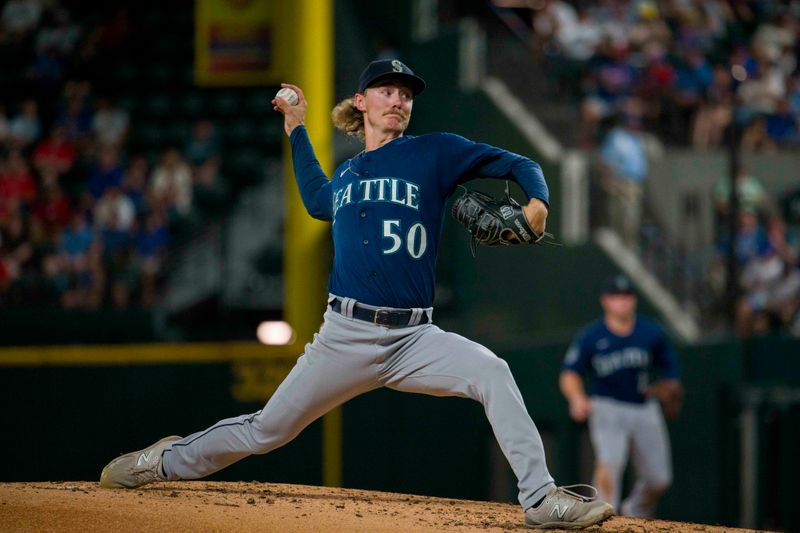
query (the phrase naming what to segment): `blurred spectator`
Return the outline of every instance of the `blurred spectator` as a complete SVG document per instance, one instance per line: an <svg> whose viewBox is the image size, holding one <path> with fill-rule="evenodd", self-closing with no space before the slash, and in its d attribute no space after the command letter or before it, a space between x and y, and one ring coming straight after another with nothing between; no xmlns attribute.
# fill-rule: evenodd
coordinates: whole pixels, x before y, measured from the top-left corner
<svg viewBox="0 0 800 533"><path fill-rule="evenodd" d="M200 209L207 213L218 213L225 205L227 198L227 189L224 183L220 178L219 174L220 164L218 159L214 158L206 161L196 169L194 174L193 195L193 203Z"/></svg>
<svg viewBox="0 0 800 533"><path fill-rule="evenodd" d="M35 168L41 173L51 170L55 171L59 175L68 172L74 164L76 159L76 147L68 138L64 127L60 125L56 125L51 130L50 135L39 143L36 147L33 153L33 163Z"/></svg>
<svg viewBox="0 0 800 533"><path fill-rule="evenodd" d="M612 129L604 140L600 151L603 171L602 182L608 197L608 222L628 246L636 252L639 248L639 235L642 211L643 185L648 173L648 162L644 139L641 130L641 118L636 114L629 112L621 116L620 124Z"/></svg>
<svg viewBox="0 0 800 533"><path fill-rule="evenodd" d="M24 34L34 29L39 23L40 18L42 14L42 2L39 0L8 0L3 9L0 18L2 21L2 26L9 32L13 34Z"/></svg>
<svg viewBox="0 0 800 533"><path fill-rule="evenodd" d="M632 92L636 78L636 72L628 62L628 49L613 42L610 38L606 38L598 49L598 53L593 60L588 75L589 91L582 104L581 110L582 124L582 135L581 140L585 147L593 147L598 131L598 127L601 121L612 117L621 111Z"/></svg>
<svg viewBox="0 0 800 533"><path fill-rule="evenodd" d="M765 115L761 114L752 115L745 127L741 137L740 146L741 150L746 152L768 150L773 150L775 146L774 142L770 140L768 135Z"/></svg>
<svg viewBox="0 0 800 533"><path fill-rule="evenodd" d="M130 231L121 225L116 211L111 211L111 217L103 226L100 232L102 247L102 260L107 283L110 289L110 296L112 305L117 308L124 308L128 306L131 290L135 285L137 277L132 259L133 241Z"/></svg>
<svg viewBox="0 0 800 533"><path fill-rule="evenodd" d="M4 165L0 169L0 198L4 202L19 200L22 204L27 206L33 203L37 194L37 186L34 178L26 161L21 152L17 150L14 150L9 153Z"/></svg>
<svg viewBox="0 0 800 533"><path fill-rule="evenodd" d="M661 121L663 110L669 106L669 98L671 97L676 77L675 69L668 60L666 47L659 42L655 41L644 44L643 54L645 62L638 91L643 103L643 111L645 122L660 130L662 128Z"/></svg>
<svg viewBox="0 0 800 533"><path fill-rule="evenodd" d="M796 23L788 11L780 9L770 20L760 24L753 36L752 43L753 48L758 50L768 60L777 62L785 49L794 49L797 38L797 32Z"/></svg>
<svg viewBox="0 0 800 533"><path fill-rule="evenodd" d="M731 76L725 67L718 65L714 67L711 85L707 87L693 121L691 135L692 145L695 149L704 150L720 147L724 140L724 134L733 117L734 94Z"/></svg>
<svg viewBox="0 0 800 533"><path fill-rule="evenodd" d="M184 149L184 155L186 159L191 165L196 166L203 165L208 159L218 157L220 153L220 148L219 141L214 124L209 120L203 119L196 122L192 129L191 137Z"/></svg>
<svg viewBox="0 0 800 533"><path fill-rule="evenodd" d="M31 241L28 223L21 211L17 210L11 214L7 224L0 228L0 256L2 256L13 281L31 270L35 251Z"/></svg>
<svg viewBox="0 0 800 533"><path fill-rule="evenodd" d="M141 303L143 308L151 308L155 302L157 285L160 278L170 238L168 229L162 216L157 211L152 211L145 216L143 225L135 234L136 249L138 253L141 290Z"/></svg>
<svg viewBox="0 0 800 533"><path fill-rule="evenodd" d="M123 168L120 163L118 151L114 148L108 147L102 147L99 152L97 164L94 169L90 172L88 180L87 189L91 196L95 199L102 197L107 187L112 186L121 187L124 174Z"/></svg>
<svg viewBox="0 0 800 533"><path fill-rule="evenodd" d="M42 25L37 34L36 43L36 47L39 52L47 50L51 50L57 54L60 58L67 58L72 55L79 41L81 34L81 27L73 22L68 10L57 5L46 12Z"/></svg>
<svg viewBox="0 0 800 533"><path fill-rule="evenodd" d="M676 108L673 110L676 130L674 135L683 145L690 141L688 135L693 116L701 106L704 98L713 80L713 72L710 64L700 50L696 48L689 48L684 54L676 72L675 97Z"/></svg>
<svg viewBox="0 0 800 533"><path fill-rule="evenodd" d="M603 32L598 21L594 17L592 11L585 5L580 5L577 11L577 17L566 24L560 26L556 38L566 58L583 63L589 60L594 54L596 48L603 38Z"/></svg>
<svg viewBox="0 0 800 533"><path fill-rule="evenodd" d="M72 215L72 207L69 199L60 186L57 181L49 181L43 188L43 195L34 206L32 221L32 227L35 233L42 236L47 240L51 242L55 242L62 229L69 223Z"/></svg>
<svg viewBox="0 0 800 533"><path fill-rule="evenodd" d="M70 225L61 231L58 241L58 250L64 270L67 274L69 280L67 288L62 296L62 305L66 308L95 308L99 306L102 297L100 283L102 279L101 266L99 262L99 243L94 232L86 219L86 214L82 211L76 211L72 217Z"/></svg>
<svg viewBox="0 0 800 533"><path fill-rule="evenodd" d="M798 142L798 118L792 114L789 101L786 99L780 99L777 104L775 111L766 117L765 128L769 141L772 145L771 148L775 148L779 145L787 146Z"/></svg>
<svg viewBox="0 0 800 533"><path fill-rule="evenodd" d="M573 6L562 0L545 0L534 7L533 18L533 44L534 54L539 57L554 53L553 49L549 50L560 31L573 25L577 19L577 15Z"/></svg>
<svg viewBox="0 0 800 533"><path fill-rule="evenodd" d="M744 209L740 211L738 232L734 244L734 253L739 265L744 266L757 257L767 252L769 245L768 236L759 222L758 214L750 209ZM723 246L722 249L726 250L728 246Z"/></svg>
<svg viewBox="0 0 800 533"><path fill-rule="evenodd" d="M37 140L41 134L41 128L38 111L38 105L36 101L32 99L25 99L20 106L20 111L11 121L9 125L9 136L13 147L23 149Z"/></svg>
<svg viewBox="0 0 800 533"><path fill-rule="evenodd" d="M741 166L735 178L737 196L740 210L752 212L757 214L765 212L769 206L769 198L765 188L758 178L748 172L746 166ZM718 220L721 224L725 224L730 211L730 180L727 176L723 176L718 179L714 188L714 201Z"/></svg>
<svg viewBox="0 0 800 533"><path fill-rule="evenodd" d="M135 207L132 201L126 196L122 192L121 188L116 185L109 185L105 190L103 195L98 201L94 210L94 219L96 227L101 230L113 227L121 231L126 231L130 230L135 219L136 213Z"/></svg>
<svg viewBox="0 0 800 533"><path fill-rule="evenodd" d="M118 148L123 144L127 137L129 126L129 117L125 110L115 107L108 98L99 98L96 104L96 109L92 124L92 130L97 141L103 146L107 146Z"/></svg>
<svg viewBox="0 0 800 533"><path fill-rule="evenodd" d="M38 51L32 65L28 70L28 77L37 83L39 94L46 94L54 90L63 77L65 69L65 61L57 52L54 47L47 47Z"/></svg>
<svg viewBox="0 0 800 533"><path fill-rule="evenodd" d="M777 101L783 97L785 92L785 81L782 75L774 65L760 60L756 66L756 71L739 85L737 92L741 102L738 119L741 123L748 122L753 116L769 114L774 111Z"/></svg>
<svg viewBox="0 0 800 533"><path fill-rule="evenodd" d="M176 149L170 149L164 152L160 163L153 172L151 186L153 197L157 208L162 208L179 215L187 215L192 205L192 179L190 166L182 159L180 152Z"/></svg>
<svg viewBox="0 0 800 533"><path fill-rule="evenodd" d="M137 215L141 215L149 207L148 192L147 186L148 184L149 171L147 159L143 156L137 155L131 157L124 174L122 186L123 193L130 199L134 206Z"/></svg>
<svg viewBox="0 0 800 533"><path fill-rule="evenodd" d="M62 108L54 123L65 126L68 138L80 147L87 141L92 130L93 112L88 103L91 88L89 83L84 81L78 82L73 81L66 84L64 91L64 101Z"/></svg>
<svg viewBox="0 0 800 533"><path fill-rule="evenodd" d="M743 337L755 333L763 334L775 329L780 329L790 326L798 310L800 303L800 271L798 267L798 250L795 242L790 242L785 222L779 217L774 217L769 221L768 244L758 255L751 257L744 267L740 283L745 293L737 305L737 333Z"/></svg>

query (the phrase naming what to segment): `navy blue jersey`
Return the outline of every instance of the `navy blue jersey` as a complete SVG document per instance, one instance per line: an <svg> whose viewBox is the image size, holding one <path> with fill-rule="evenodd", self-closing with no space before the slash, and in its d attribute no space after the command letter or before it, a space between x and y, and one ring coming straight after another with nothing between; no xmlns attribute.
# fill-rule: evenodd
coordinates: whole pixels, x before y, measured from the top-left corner
<svg viewBox="0 0 800 533"><path fill-rule="evenodd" d="M400 137L374 150L362 153L346 161L336 169L330 182L317 162L305 128L301 126L294 129L290 137L294 168L301 196L308 211L315 218L333 221L334 265L329 280L329 291L343 297L349 297L370 305L404 308L427 308L433 305L437 253L443 227L445 201L460 183L479 177L507 179L517 182L528 197L549 201L548 191L540 166L527 158L486 144L476 143L457 135L444 133Z"/></svg>
<svg viewBox="0 0 800 533"><path fill-rule="evenodd" d="M672 345L662 328L653 321L637 315L634 328L630 335L622 337L610 332L603 319L595 321L582 330L568 349L562 369L574 371L583 376L590 378L589 394L607 397L622 401L640 404L645 402L646 398L644 392L656 373L660 379L679 379L679 368L676 354Z"/></svg>

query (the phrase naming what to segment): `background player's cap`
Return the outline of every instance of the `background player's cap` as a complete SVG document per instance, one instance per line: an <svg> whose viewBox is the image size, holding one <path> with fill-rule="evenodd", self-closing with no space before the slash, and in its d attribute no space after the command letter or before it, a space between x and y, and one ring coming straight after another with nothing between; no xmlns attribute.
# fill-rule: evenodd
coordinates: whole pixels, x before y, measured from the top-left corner
<svg viewBox="0 0 800 533"><path fill-rule="evenodd" d="M609 279L603 290L603 294L634 294L633 285L627 277L621 274L618 274Z"/></svg>
<svg viewBox="0 0 800 533"><path fill-rule="evenodd" d="M414 73L411 69L398 59L377 60L372 62L365 68L360 77L357 92L363 94L367 88L382 80L392 78L396 78L408 83L415 97L425 90L426 85L425 81Z"/></svg>

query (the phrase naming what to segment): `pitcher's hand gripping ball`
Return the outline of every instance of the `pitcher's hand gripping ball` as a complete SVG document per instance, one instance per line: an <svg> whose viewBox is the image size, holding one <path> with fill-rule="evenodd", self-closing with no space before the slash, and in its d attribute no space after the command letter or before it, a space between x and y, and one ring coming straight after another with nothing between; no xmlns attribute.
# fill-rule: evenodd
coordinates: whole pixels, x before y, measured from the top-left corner
<svg viewBox="0 0 800 533"><path fill-rule="evenodd" d="M477 244L489 246L503 245L536 244L544 243L543 237L553 237L550 233L543 232L538 234L530 227L521 205L512 198L507 187L505 198L501 199L496 199L482 192L466 190L463 195L454 202L452 209L452 214L457 221L466 227L471 236L471 248L474 256Z"/></svg>
<svg viewBox="0 0 800 533"><path fill-rule="evenodd" d="M276 94L276 98L280 98L284 100L288 103L293 106L297 104L299 100L297 93L293 89L286 87L279 90Z"/></svg>

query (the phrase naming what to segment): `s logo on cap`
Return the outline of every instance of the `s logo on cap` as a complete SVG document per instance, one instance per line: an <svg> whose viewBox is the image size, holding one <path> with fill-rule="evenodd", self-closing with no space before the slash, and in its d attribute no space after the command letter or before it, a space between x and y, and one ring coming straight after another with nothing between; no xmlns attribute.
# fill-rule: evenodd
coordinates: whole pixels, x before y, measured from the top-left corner
<svg viewBox="0 0 800 533"><path fill-rule="evenodd" d="M392 67L394 72L403 72L403 63L400 61L395 59L391 61Z"/></svg>

